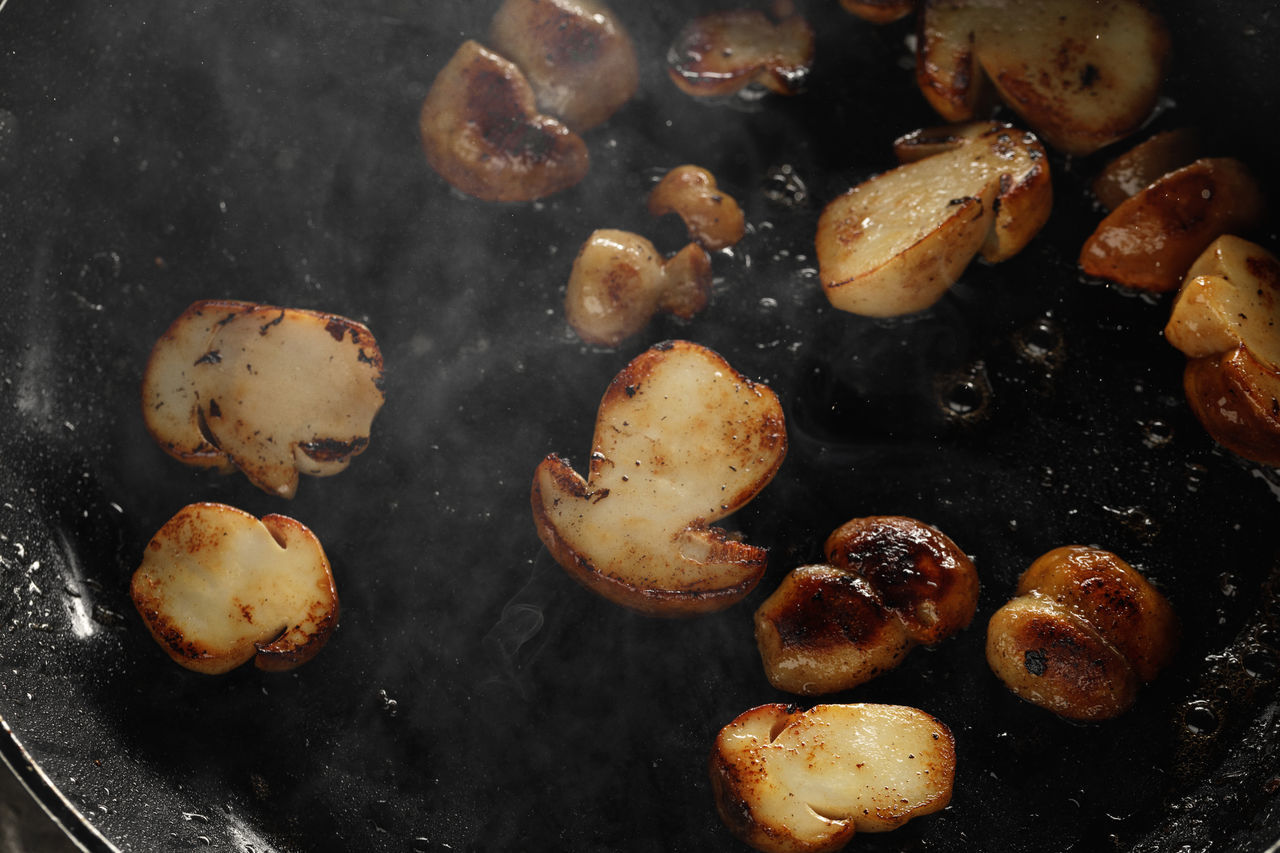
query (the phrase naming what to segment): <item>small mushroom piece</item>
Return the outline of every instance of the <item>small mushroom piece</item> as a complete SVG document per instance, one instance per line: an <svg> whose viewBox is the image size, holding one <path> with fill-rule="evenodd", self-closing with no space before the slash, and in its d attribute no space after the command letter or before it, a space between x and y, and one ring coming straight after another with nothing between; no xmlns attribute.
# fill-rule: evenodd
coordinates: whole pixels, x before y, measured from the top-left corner
<svg viewBox="0 0 1280 853"><path fill-rule="evenodd" d="M569 576L611 601L652 615L687 616L722 609L740 600L756 586L765 569L767 552L711 525L745 505L772 480L785 455L787 442L782 408L774 392L743 377L715 352L688 341L670 341L654 346L630 362L613 380L602 399L596 421L588 478L584 479L556 454L548 455L536 470L530 498L538 536Z"/></svg>
<svg viewBox="0 0 1280 853"><path fill-rule="evenodd" d="M924 0L920 20L916 69L918 84L926 99L946 121L961 122L976 118L989 100L989 86L1031 128L1052 147L1071 155L1086 155L1136 131L1155 108L1170 47L1170 37L1162 19L1144 0L1105 0L1083 3L1073 0Z"/></svg>
<svg viewBox="0 0 1280 853"><path fill-rule="evenodd" d="M717 809L726 826L740 840L763 853L828 853L842 849L856 833L884 832L898 828L913 818L940 811L949 803L954 785L956 758L954 739L948 727L927 713L910 707L880 704L826 704L802 712L791 706L770 703L745 712L719 732L710 756L709 769Z"/></svg>
<svg viewBox="0 0 1280 853"><path fill-rule="evenodd" d="M1169 323L1165 329L1166 340L1189 357L1183 384L1189 405L1215 441L1237 455L1270 466L1280 466L1280 259L1256 244L1231 235L1218 237L1192 265L1174 302Z"/></svg>
<svg viewBox="0 0 1280 853"><path fill-rule="evenodd" d="M1253 227L1264 211L1264 199L1254 177L1243 163L1231 158L1204 158L1166 174L1118 206L1100 223L1081 249L1079 263L1084 273L1137 289L1166 292L1178 289L1190 265L1218 236Z"/></svg>
<svg viewBox="0 0 1280 853"><path fill-rule="evenodd" d="M558 119L538 113L533 89L514 63L468 39L436 76L420 111L419 127L426 159L435 171L462 193L489 201L528 201L551 195L578 183L589 170L589 153L583 140Z"/></svg>
<svg viewBox="0 0 1280 853"><path fill-rule="evenodd" d="M754 85L779 95L797 95L805 86L814 60L815 34L805 18L794 13L774 18L759 10L736 9L713 12L690 21L674 39L667 56L668 72L675 85L687 94L698 97L730 96Z"/></svg>
<svg viewBox="0 0 1280 853"><path fill-rule="evenodd" d="M277 496L293 498L300 473L323 477L340 472L367 447L372 421L383 403L381 354L371 332L362 324L331 314L247 303L214 300L195 302L176 320L154 346L143 378L142 396L145 425L162 449L186 464L242 471L257 487Z"/></svg>
<svg viewBox="0 0 1280 853"><path fill-rule="evenodd" d="M669 171L651 191L648 203L649 212L656 217L676 212L684 221L690 238L710 251L716 251L736 244L744 236L745 220L741 208L733 197L720 190L713 175L703 168L691 165L682 165Z"/></svg>
<svg viewBox="0 0 1280 853"><path fill-rule="evenodd" d="M903 18L915 10L917 0L840 0L841 7L846 11L872 23L879 24L888 24Z"/></svg>
<svg viewBox="0 0 1280 853"><path fill-rule="evenodd" d="M691 243L670 259L664 259L650 241L634 233L611 229L602 229L594 232L580 249L572 268L566 292L565 304L567 321L583 341L594 345L613 346L644 329L656 312L666 311L686 320L706 307L712 284L711 260L704 249Z"/></svg>
<svg viewBox="0 0 1280 853"><path fill-rule="evenodd" d="M979 252L990 262L1002 261L1021 251L1047 221L1052 205L1052 188L1045 151L1034 135L998 123L990 122L918 132L898 141L895 146L905 165L867 180L828 203L819 219L815 243L821 282L832 306L859 315L882 317L920 312L937 302Z"/></svg>
<svg viewBox="0 0 1280 853"><path fill-rule="evenodd" d="M312 659L329 639L338 620L339 604L330 565L315 535L301 523L281 515L266 515L260 520L238 509L217 503L199 503L185 506L158 531L146 547L143 558L131 581L131 597L149 632L173 660L187 669L208 674L221 674L252 660L260 670L286 671Z"/></svg>
<svg viewBox="0 0 1280 853"><path fill-rule="evenodd" d="M1068 718L1095 722L1120 715L1134 703L1140 684L1151 681L1173 656L1178 640L1178 621L1169 603L1142 575L1114 553L1089 546L1064 546L1039 557L1020 578L1015 596L990 618L985 654L992 670L1018 697Z"/></svg>
<svg viewBox="0 0 1280 853"><path fill-rule="evenodd" d="M775 688L803 695L823 694L851 688L897 666L916 644L935 645L968 625L976 610L979 582L974 564L953 541L934 527L899 515L852 519L831 534L825 545L827 564L800 567L792 571L755 613L755 635L768 680Z"/></svg>
<svg viewBox="0 0 1280 853"><path fill-rule="evenodd" d="M596 0L504 0L490 23L490 44L496 52L518 65L533 89L540 111L556 116L579 134L604 122L635 94L639 78L638 65L632 38L611 10Z"/></svg>
<svg viewBox="0 0 1280 853"><path fill-rule="evenodd" d="M1091 188L1096 199L1108 211L1113 210L1130 197L1135 195L1166 174L1189 164L1199 157L1201 146L1200 132L1192 128L1180 128L1155 134L1109 162L1093 181Z"/></svg>

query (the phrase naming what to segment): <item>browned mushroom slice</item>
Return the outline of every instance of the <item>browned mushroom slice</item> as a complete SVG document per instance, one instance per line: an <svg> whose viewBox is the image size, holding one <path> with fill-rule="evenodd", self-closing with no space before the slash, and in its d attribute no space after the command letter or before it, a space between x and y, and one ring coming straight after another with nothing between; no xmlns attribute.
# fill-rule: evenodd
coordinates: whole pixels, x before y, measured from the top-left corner
<svg viewBox="0 0 1280 853"><path fill-rule="evenodd" d="M772 391L743 377L715 352L687 341L672 341L653 347L633 360L611 383L602 400L597 417L588 478L584 479L554 453L538 465L530 495L538 536L570 576L609 600L653 615L686 616L720 609L735 603L753 589L765 570L767 552L710 525L747 504L773 477L785 456L787 442L782 407Z"/></svg>
<svg viewBox="0 0 1280 853"><path fill-rule="evenodd" d="M840 0L841 7L850 13L870 22L878 24L886 24L900 19L911 13L916 8L916 0Z"/></svg>
<svg viewBox="0 0 1280 853"><path fill-rule="evenodd" d="M735 94L751 84L781 95L795 94L804 88L813 62L815 37L805 18L795 14L776 20L759 10L727 10L698 17L689 22L675 38L667 57L669 76L682 91L695 96L723 96Z"/></svg>
<svg viewBox="0 0 1280 853"><path fill-rule="evenodd" d="M711 263L706 251L691 243L670 259L664 259L650 241L634 233L602 228L594 232L580 250L574 262L566 292L566 314L568 322L585 342L605 346L613 346L641 331L657 311L665 311L686 319L705 308L711 288Z"/></svg>
<svg viewBox="0 0 1280 853"><path fill-rule="evenodd" d="M857 832L882 832L895 829L912 819L940 811L950 802L956 771L955 741L948 727L927 713L907 706L872 704L824 704L802 712L790 706L772 703L746 711L719 732L711 754L709 769L717 810L734 836L763 853L829 853L842 849Z"/></svg>
<svg viewBox="0 0 1280 853"><path fill-rule="evenodd" d="M273 671L288 670L314 658L336 627L339 606L330 565L314 533L297 521L277 514L258 519L240 510L220 504L200 503L187 506L166 523L150 541L131 583L131 597L150 633L174 661L191 670L209 674L223 673L252 660L258 668Z"/></svg>
<svg viewBox="0 0 1280 853"><path fill-rule="evenodd" d="M188 464L240 469L258 488L281 497L294 497L300 472L319 477L337 473L367 447L372 420L383 403L381 354L372 335L364 325L331 314L242 303L197 301L174 323L153 349L142 383L145 425L163 449Z"/></svg>
<svg viewBox="0 0 1280 853"><path fill-rule="evenodd" d="M897 666L914 646L937 644L969 624L976 608L979 583L974 564L955 543L935 528L910 518L887 516L853 519L829 536L825 548L828 565L800 567L791 572L755 613L755 634L767 677L774 687L803 695L816 695L851 688Z"/></svg>
<svg viewBox="0 0 1280 853"><path fill-rule="evenodd" d="M490 30L491 45L497 53L517 64L534 90L539 110L557 117L578 133L604 122L635 94L638 84L638 65L631 37L610 9L596 0L505 0L493 17Z"/></svg>
<svg viewBox="0 0 1280 853"><path fill-rule="evenodd" d="M1198 158L1201 147L1200 132L1190 128L1182 128L1155 134L1108 163L1090 185L1095 197L1106 210L1113 210L1129 198L1137 194L1166 174L1189 164Z"/></svg>
<svg viewBox="0 0 1280 853"><path fill-rule="evenodd" d="M1020 251L1042 227L1052 208L1052 188L1044 149L1033 135L996 122L914 134L896 143L905 165L867 180L829 203L820 217L815 241L821 281L830 303L839 309L866 316L892 316L924 310L937 302L979 252L989 261L1004 260Z"/></svg>
<svg viewBox="0 0 1280 853"><path fill-rule="evenodd" d="M1150 681L1170 660L1177 646L1178 622L1167 600L1145 578L1115 554L1096 548L1069 545L1043 554L1020 578L1016 595L993 615L988 626L986 653L991 670L1019 697L1066 717L1085 721L1113 718L1131 707L1141 683Z"/></svg>
<svg viewBox="0 0 1280 853"><path fill-rule="evenodd" d="M495 201L527 201L554 194L578 183L589 170L589 155L583 140L557 119L537 112L535 95L516 65L473 41L466 41L438 74L421 108L419 125L424 151L430 166L458 190L481 199Z"/></svg>
<svg viewBox="0 0 1280 853"><path fill-rule="evenodd" d="M1102 221L1081 249L1079 264L1085 273L1130 287L1160 292L1177 289L1191 264L1217 236L1251 228L1263 214L1264 199L1253 176L1244 164L1231 158L1205 158L1167 174L1121 204Z"/></svg>
<svg viewBox="0 0 1280 853"><path fill-rule="evenodd" d="M703 168L691 165L682 165L669 171L650 193L648 207L651 214L658 216L676 212L684 221L690 237L710 251L716 251L736 244L743 236L745 229L745 219L740 207L734 198L720 190L713 175Z"/></svg>
<svg viewBox="0 0 1280 853"><path fill-rule="evenodd" d="M1085 4L1074 0L924 0L917 51L917 81L926 98L946 121L959 122L975 118L986 99L985 91L991 83L1001 99L1053 148L1075 155L1088 154L1137 130L1156 105L1171 40L1161 17L1143 0L1104 0Z"/></svg>
<svg viewBox="0 0 1280 853"><path fill-rule="evenodd" d="M1213 242L1191 267L1175 301L1165 335L1167 340L1189 357L1183 383L1189 405L1215 441L1239 456L1270 466L1280 466L1280 260L1261 247L1237 237L1226 234Z"/></svg>

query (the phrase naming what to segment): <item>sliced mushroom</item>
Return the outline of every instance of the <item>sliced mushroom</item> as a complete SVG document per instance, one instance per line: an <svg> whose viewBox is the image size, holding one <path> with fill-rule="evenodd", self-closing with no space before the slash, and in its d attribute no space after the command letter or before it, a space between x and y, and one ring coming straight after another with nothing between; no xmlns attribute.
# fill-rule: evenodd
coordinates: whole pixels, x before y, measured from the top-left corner
<svg viewBox="0 0 1280 853"><path fill-rule="evenodd" d="M700 246L690 244L670 259L664 259L650 241L634 233L611 229L602 229L594 232L580 249L572 267L565 302L567 320L583 341L596 345L613 346L641 331L659 310L687 319L703 309L709 297L712 279L710 258Z"/></svg>
<svg viewBox="0 0 1280 853"><path fill-rule="evenodd" d="M1160 292L1177 289L1191 264L1217 236L1250 228L1258 222L1264 210L1264 199L1255 179L1243 162L1229 158L1203 158L1165 175L1115 208L1099 225L1081 249L1079 263L1084 273L1130 287Z"/></svg>
<svg viewBox="0 0 1280 853"><path fill-rule="evenodd" d="M835 308L866 316L892 316L922 311L937 302L979 252L988 262L1007 259L1022 249L1047 221L1052 204L1052 189L1045 151L1034 135L994 122L917 132L898 141L895 146L905 164L868 180L828 203L819 220L816 239L820 276L827 297Z"/></svg>
<svg viewBox="0 0 1280 853"><path fill-rule="evenodd" d="M312 659L331 636L338 619L339 604L330 565L315 535L301 523L280 515L267 515L260 520L236 508L215 503L196 503L183 508L161 528L149 542L131 583L131 597L149 632L174 661L191 670L208 674L224 673L253 659L257 668L274 672L291 669Z"/></svg>
<svg viewBox="0 0 1280 853"><path fill-rule="evenodd" d="M703 168L691 165L682 165L669 171L649 194L648 210L657 217L676 212L684 221L690 238L712 252L735 245L744 236L745 220L741 208L733 197L720 190L713 175Z"/></svg>
<svg viewBox="0 0 1280 853"><path fill-rule="evenodd" d="M1280 259L1254 243L1226 234L1213 242L1191 267L1176 298L1164 336L1188 357L1184 386L1189 405L1215 441L1239 456L1270 466L1280 466Z"/></svg>
<svg viewBox="0 0 1280 853"><path fill-rule="evenodd" d="M764 853L826 853L843 848L857 832L881 832L896 829L913 818L940 811L949 803L954 785L956 757L954 739L948 727L930 715L911 707L879 704L827 704L802 712L789 705L771 704L749 710L724 727L716 738L709 764L713 792L720 817L738 839Z"/></svg>
<svg viewBox="0 0 1280 853"><path fill-rule="evenodd" d="M723 609L753 590L765 570L767 552L710 525L744 506L773 478L785 455L787 442L782 408L774 392L741 376L718 354L691 342L674 341L656 345L629 363L613 380L602 399L596 422L588 479L584 479L556 454L549 455L536 470L530 498L538 536L573 579L616 603L655 615L683 616Z"/></svg>
<svg viewBox="0 0 1280 853"><path fill-rule="evenodd" d="M167 453L188 464L240 470L262 490L289 499L295 494L300 473L323 477L340 472L367 447L372 421L383 403L381 354L371 333L364 325L338 316L311 311L215 300L195 302L170 327L153 348L144 376L142 392L144 417L148 430Z"/></svg>
<svg viewBox="0 0 1280 853"><path fill-rule="evenodd" d="M755 613L755 634L767 677L775 688L804 695L817 695L851 688L897 666L916 644L935 645L968 625L976 610L979 582L973 562L953 541L932 526L898 515L854 519L837 529L824 544L827 564L797 567Z"/></svg>
<svg viewBox="0 0 1280 853"><path fill-rule="evenodd" d="M465 41L436 77L421 109L419 125L424 151L429 164L455 188L477 198L494 201L528 201L554 194L578 183L589 170L589 153L583 140L558 119L537 112L535 94L515 64L473 41Z"/></svg>
<svg viewBox="0 0 1280 853"><path fill-rule="evenodd" d="M735 9L715 12L692 19L677 35L668 51L667 62L670 79L685 93L695 96L728 96L754 85L779 95L792 95L804 90L813 62L816 36L805 18L794 13L774 18L760 10Z"/></svg>
<svg viewBox="0 0 1280 853"><path fill-rule="evenodd" d="M1129 198L1137 194L1166 174L1190 164L1200 156L1201 144L1200 132L1191 128L1180 128L1155 134L1109 162L1094 180L1091 188L1096 199L1106 210L1113 210Z"/></svg>
<svg viewBox="0 0 1280 853"><path fill-rule="evenodd" d="M496 52L515 63L522 70L535 93L539 110L557 117L579 133L604 122L634 95L640 78L633 42L623 25L605 4L592 0L505 0L492 18L489 41Z"/></svg>
<svg viewBox="0 0 1280 853"><path fill-rule="evenodd" d="M1019 580L1015 597L995 612L988 625L986 656L992 671L1019 697L1068 718L1093 721L1117 717L1134 703L1140 684L1151 681L1170 660L1177 647L1178 622L1167 599L1125 561L1111 552L1084 546L1065 546L1051 551L1037 559Z"/></svg>
<svg viewBox="0 0 1280 853"><path fill-rule="evenodd" d="M1071 155L1086 155L1136 131L1155 108L1170 46L1170 37L1161 17L1143 0L1101 0L1084 4L1075 0L924 0L917 51L917 81L925 97L946 121L959 122L976 118L989 99L986 90L990 83L999 97L1051 146Z"/></svg>
<svg viewBox="0 0 1280 853"><path fill-rule="evenodd" d="M885 24L901 19L915 10L917 0L840 0L840 4L844 10L872 23Z"/></svg>

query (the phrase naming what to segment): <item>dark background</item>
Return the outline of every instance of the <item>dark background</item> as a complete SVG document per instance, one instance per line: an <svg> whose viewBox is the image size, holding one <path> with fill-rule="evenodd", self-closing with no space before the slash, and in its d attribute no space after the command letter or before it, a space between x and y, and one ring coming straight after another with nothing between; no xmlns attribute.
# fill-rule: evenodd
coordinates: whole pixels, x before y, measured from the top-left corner
<svg viewBox="0 0 1280 853"><path fill-rule="evenodd" d="M1051 161L1057 198L1051 222L1023 254L997 267L977 263L931 312L879 322L831 311L818 285L811 238L822 205L853 184L891 166L894 137L935 121L911 79L910 21L876 28L818 0L800 5L819 33L817 63L804 96L697 103L664 77L665 45L688 17L712 3L618 6L642 57L641 91L611 122L586 134L593 167L583 183L539 204L486 204L455 194L426 167L417 142L417 111L431 81L464 37L482 37L496 3L12 2L0 13L0 290L8 299L0 318L0 713L12 731L4 753L89 847L256 850L739 850L714 813L704 763L716 731L750 706L793 699L768 687L751 636L751 612L790 568L819 559L826 534L855 515L901 513L934 523L975 558L984 586L970 630L872 683L828 700L905 702L939 716L956 734L960 762L952 806L891 834L856 841L869 850L1259 849L1278 838L1275 676L1280 638L1273 574L1280 477L1216 449L1181 399L1182 356L1160 339L1170 302L1080 278L1074 257L1099 218L1085 187L1109 154ZM608 380L644 347L673 336L702 342L781 395L792 448L775 482L726 524L771 551L769 574L748 600L720 614L674 623L632 614L579 589L547 556L533 530L527 492L538 460L556 451L585 471L595 409ZM388 395L367 452L335 479L305 479L292 503L167 459L144 433L137 388L151 344L192 300L230 298L329 311L369 324L385 353ZM332 641L315 660L290 674L202 677L175 667L144 632L126 592L144 543L180 506L200 499L293 516L315 530L333 563L344 614ZM1075 726L1015 699L991 675L982 656L985 623L1035 556L1077 541L1118 551L1168 593L1184 623L1183 652L1126 717L1101 725ZM584 347L564 323L561 298L573 256L594 227L635 229L669 254L684 244L683 226L645 213L647 189L670 166L703 164L744 204L751 231L738 247L716 256L713 303L688 323L664 317L614 350ZM1275 78L1267 60L1280 30L1267 2L1165 7L1175 33L1175 63L1154 129L1195 123L1206 131L1208 153L1242 157L1274 193ZM1275 249L1275 221L1252 236Z"/></svg>

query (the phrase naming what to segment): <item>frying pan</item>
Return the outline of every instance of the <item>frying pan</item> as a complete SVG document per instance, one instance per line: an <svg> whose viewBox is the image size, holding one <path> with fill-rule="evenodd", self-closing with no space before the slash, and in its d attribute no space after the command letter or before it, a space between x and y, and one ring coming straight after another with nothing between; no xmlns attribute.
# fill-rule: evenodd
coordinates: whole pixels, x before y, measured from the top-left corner
<svg viewBox="0 0 1280 853"><path fill-rule="evenodd" d="M1080 277L1073 259L1100 216L1085 188L1108 155L1051 158L1057 200L1049 225L1021 255L999 266L974 265L934 310L899 320L868 320L829 309L817 283L811 238L823 203L891 164L893 138L936 121L913 86L907 21L877 28L817 0L801 5L818 33L817 62L806 94L702 103L678 93L663 75L665 47L684 21L713 3L617 5L642 57L641 91L609 124L587 134L593 166L582 184L536 204L487 204L453 193L422 160L416 112L430 82L464 37L483 37L494 2L110 3L12 0L0 15L0 234L4 235L0 408L0 709L4 755L76 842L91 850L690 850L741 849L715 816L705 764L716 731L750 706L794 699L767 685L751 637L751 612L790 568L819 559L825 535L852 516L899 513L934 523L976 559L983 584L977 619L957 637L836 700L916 705L948 723L959 743L956 794L945 812L854 843L864 850L1264 850L1280 840L1276 523L1280 476L1216 448L1181 397L1182 357L1160 338L1170 303ZM596 406L611 376L647 346L670 337L700 341L781 395L791 450L774 483L726 524L771 551L767 576L748 600L720 613L686 621L655 620L620 609L574 585L538 543L527 500L533 469L551 451L585 470ZM386 399L367 452L336 478L306 480L287 504L233 477L189 470L163 455L146 434L139 411L139 377L153 341L192 300L225 297L333 312L367 323L387 361ZM317 659L288 674L194 675L172 664L144 631L126 591L146 540L180 507L198 500L294 516L318 534L333 564L343 607L339 628ZM1125 717L1076 726L1012 697L988 671L982 654L985 622L1034 556L1067 543L1097 544L1123 554L1167 593L1184 623L1181 653ZM643 201L656 176L685 161L705 166L743 203L751 229L739 247L716 255L712 304L688 322L664 316L615 349L583 346L563 321L563 289L575 251L597 226L637 230L669 254L685 242L682 225L648 216ZM1269 61L1280 27L1268 3L1167 4L1176 55L1154 128L1200 125L1212 152L1241 157L1275 190L1274 138L1259 128L1278 108ZM1275 248L1275 220L1251 237Z"/></svg>

